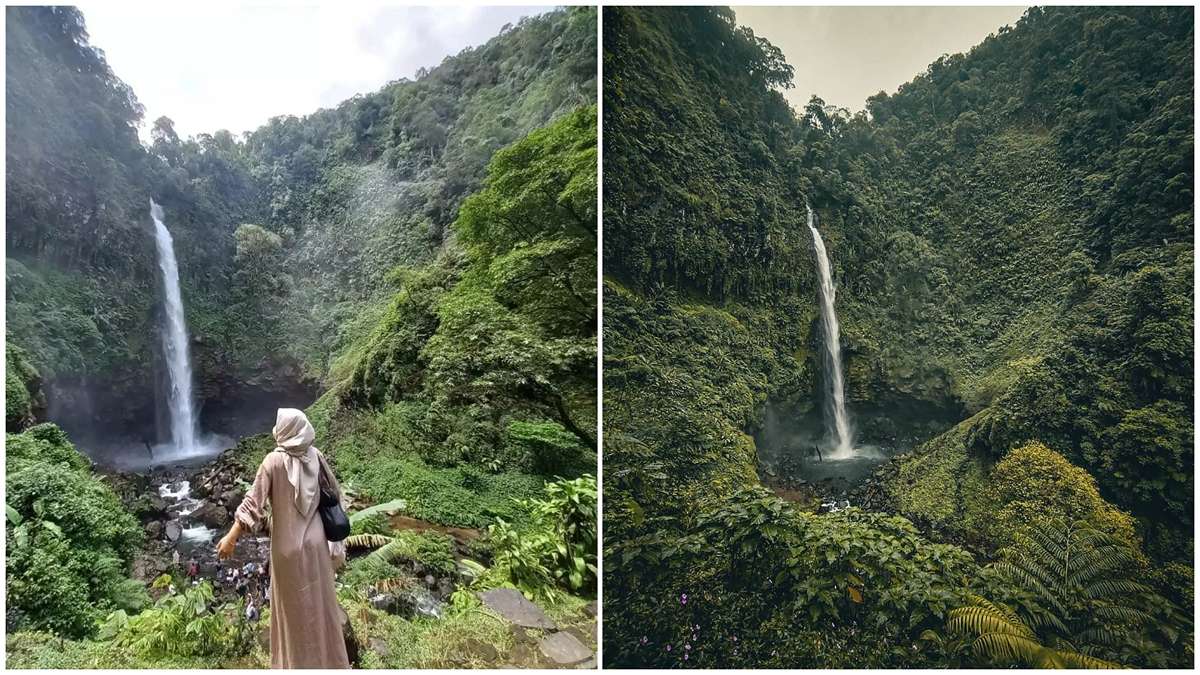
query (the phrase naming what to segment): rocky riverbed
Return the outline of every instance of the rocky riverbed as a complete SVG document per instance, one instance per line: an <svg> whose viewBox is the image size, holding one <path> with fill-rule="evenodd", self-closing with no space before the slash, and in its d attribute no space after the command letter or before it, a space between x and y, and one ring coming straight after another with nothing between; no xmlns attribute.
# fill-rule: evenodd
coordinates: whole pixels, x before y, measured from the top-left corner
<svg viewBox="0 0 1200 675"><path fill-rule="evenodd" d="M110 478L130 510L140 518L145 532L145 542L142 551L134 562L133 577L149 584L162 574L173 573L186 575L193 561L198 569L194 579L211 581L218 598L222 601L237 597L237 584L229 580L230 569L237 569L241 575L269 562L270 543L266 533L248 533L240 539L230 560L218 561L215 548L216 543L232 524L234 514L248 487L241 475L241 469L227 452L208 463L196 466L182 465L158 468L144 474L110 473ZM254 573L247 585L250 597L261 598L267 587L267 579Z"/></svg>

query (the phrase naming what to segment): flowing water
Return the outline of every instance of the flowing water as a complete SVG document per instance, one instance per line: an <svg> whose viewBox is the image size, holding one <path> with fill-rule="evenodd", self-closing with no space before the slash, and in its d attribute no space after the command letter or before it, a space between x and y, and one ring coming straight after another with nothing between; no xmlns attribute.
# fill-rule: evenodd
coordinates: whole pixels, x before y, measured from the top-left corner
<svg viewBox="0 0 1200 675"><path fill-rule="evenodd" d="M166 314L162 337L170 384L167 394L169 408L173 455L186 456L196 449L196 421L193 408L192 377L189 354L188 335L179 282L178 268L171 235L164 223L162 208L151 200L151 213L155 226L155 237L160 269L162 273Z"/></svg>
<svg viewBox="0 0 1200 675"><path fill-rule="evenodd" d="M845 402L845 391L838 319L835 310L836 289L833 283L830 265L826 249L815 222L815 214L810 205L806 204L808 225L812 233L819 280L821 325L824 348L823 356L827 394L825 402L826 415L825 420L830 451L825 459L838 460L856 457L849 417Z"/></svg>

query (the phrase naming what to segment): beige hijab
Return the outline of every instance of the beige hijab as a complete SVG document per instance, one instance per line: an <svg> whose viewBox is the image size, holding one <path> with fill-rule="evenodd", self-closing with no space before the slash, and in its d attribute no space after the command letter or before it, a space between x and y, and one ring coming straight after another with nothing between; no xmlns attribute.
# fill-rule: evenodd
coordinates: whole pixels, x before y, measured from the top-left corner
<svg viewBox="0 0 1200 675"><path fill-rule="evenodd" d="M301 410L286 408L278 410L276 423L273 429L273 434L277 444L274 451L286 454L286 469L288 481L293 488L294 504L303 516L309 516L318 501L320 461L312 444L315 438L315 431L307 418Z"/></svg>

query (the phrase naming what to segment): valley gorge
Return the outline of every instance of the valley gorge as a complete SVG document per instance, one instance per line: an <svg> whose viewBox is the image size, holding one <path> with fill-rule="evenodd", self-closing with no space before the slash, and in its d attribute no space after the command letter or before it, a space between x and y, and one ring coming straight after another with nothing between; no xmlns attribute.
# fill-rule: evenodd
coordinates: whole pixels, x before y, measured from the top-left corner
<svg viewBox="0 0 1200 675"><path fill-rule="evenodd" d="M1034 7L969 51L941 57L891 94L880 92L854 114L813 97L805 107L790 107L781 93L793 85L793 67L778 48L737 23L737 8L610 8L604 14L604 276L605 516L605 663L614 667L808 668L1165 666L1191 664L1193 433L1192 405L1193 257L1192 13L1188 8ZM1097 600L1065 585L1034 592L1040 602L1061 603L1061 629L1044 627L1008 564L1070 565L1050 554L1077 536L1109 542L1114 568L1088 571L1131 584ZM870 447L871 462L827 462L839 416L830 383L844 378L844 408L852 412L854 447ZM1034 638L987 652L976 629ZM1155 618L1129 623L1085 618L1135 607ZM1011 619L982 613L977 596L1012 607ZM833 297L840 330L832 336L821 303ZM824 356L841 351L843 371ZM819 273L827 249L829 280Z"/></svg>

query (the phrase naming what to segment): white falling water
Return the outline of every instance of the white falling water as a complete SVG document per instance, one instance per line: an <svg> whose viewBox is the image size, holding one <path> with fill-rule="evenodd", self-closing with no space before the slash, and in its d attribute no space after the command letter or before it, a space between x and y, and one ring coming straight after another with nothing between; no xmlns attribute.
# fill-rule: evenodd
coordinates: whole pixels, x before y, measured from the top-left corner
<svg viewBox="0 0 1200 675"><path fill-rule="evenodd" d="M192 386L192 375L189 356L188 335L180 289L178 269L171 235L163 222L163 212L160 206L151 200L151 213L155 226L155 237L160 269L163 277L165 292L166 320L162 335L170 383L168 399L173 450L177 453L186 454L196 449L196 422L193 409Z"/></svg>
<svg viewBox="0 0 1200 675"><path fill-rule="evenodd" d="M833 283L827 252L820 234L815 225L815 213L807 202L807 222L812 234L816 256L819 281L821 326L823 330L825 378L827 387L827 393L825 405L827 431L832 448L826 459L846 459L854 456L853 440L849 418L845 403L845 395L839 326L835 308L836 289Z"/></svg>

